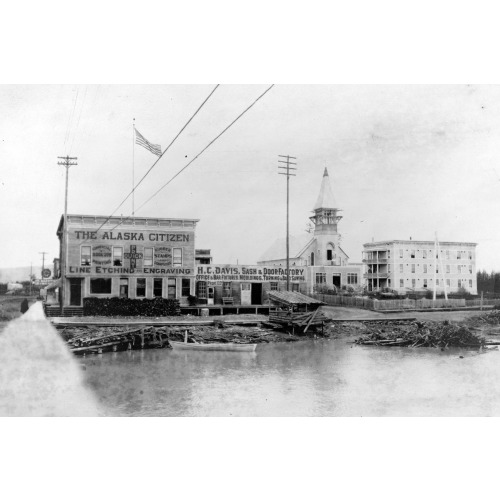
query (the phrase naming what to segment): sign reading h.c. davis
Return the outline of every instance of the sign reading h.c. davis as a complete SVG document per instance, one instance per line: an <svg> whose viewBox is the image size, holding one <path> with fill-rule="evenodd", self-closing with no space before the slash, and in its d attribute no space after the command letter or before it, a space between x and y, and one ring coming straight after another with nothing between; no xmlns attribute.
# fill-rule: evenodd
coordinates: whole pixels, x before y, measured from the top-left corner
<svg viewBox="0 0 500 500"><path fill-rule="evenodd" d="M196 280L201 281L287 281L287 269L282 267L246 266L240 266L229 265L225 266L197 266ZM290 281L298 282L305 281L305 267L293 266L290 270Z"/></svg>

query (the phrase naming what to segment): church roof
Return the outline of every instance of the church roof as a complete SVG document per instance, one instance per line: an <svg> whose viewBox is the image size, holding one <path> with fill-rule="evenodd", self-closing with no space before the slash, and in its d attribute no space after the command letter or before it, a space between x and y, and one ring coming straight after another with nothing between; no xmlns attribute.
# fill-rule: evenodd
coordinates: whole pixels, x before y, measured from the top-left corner
<svg viewBox="0 0 500 500"><path fill-rule="evenodd" d="M323 177L319 195L315 205L313 209L314 211L321 208L334 209L339 207L334 197L332 190L328 173L326 166Z"/></svg>
<svg viewBox="0 0 500 500"><path fill-rule="evenodd" d="M276 260L280 260L286 258L286 238L278 238L258 260L258 262ZM313 240L313 236L309 233L298 236L290 236L289 241L289 252L290 258L295 258L300 257L300 255L306 246Z"/></svg>

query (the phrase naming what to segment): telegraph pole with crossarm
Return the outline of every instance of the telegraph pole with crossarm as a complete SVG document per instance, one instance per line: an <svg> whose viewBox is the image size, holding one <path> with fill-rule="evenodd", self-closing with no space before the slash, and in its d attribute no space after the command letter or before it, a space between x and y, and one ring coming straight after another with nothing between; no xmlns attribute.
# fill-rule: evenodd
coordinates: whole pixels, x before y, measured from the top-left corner
<svg viewBox="0 0 500 500"><path fill-rule="evenodd" d="M41 277L44 278L43 273L43 272L45 268L44 261L45 263L45 255L49 252L37 252L42 255L42 273Z"/></svg>
<svg viewBox="0 0 500 500"><path fill-rule="evenodd" d="M296 160L296 158L288 155L277 155L281 158L286 159L284 160L279 159L278 162L286 164L286 166L278 166L278 168L287 170L284 172L277 172L281 175L287 175L287 204L286 227L286 257L287 273L286 271L287 283L286 288L288 292L290 288L290 279L289 256L289 180L290 176L295 176L297 175L289 172L297 169L289 165L298 165L290 160Z"/></svg>
<svg viewBox="0 0 500 500"><path fill-rule="evenodd" d="M61 313L63 313L63 310L65 298L65 289L66 269L67 247L67 213L68 191L68 179L69 167L78 165L76 164L77 157L72 157L66 156L64 157L58 157L61 161L58 162L58 165L63 165L66 169L65 188L65 199L64 218L63 241L63 249L61 257L61 294L60 299L61 309Z"/></svg>

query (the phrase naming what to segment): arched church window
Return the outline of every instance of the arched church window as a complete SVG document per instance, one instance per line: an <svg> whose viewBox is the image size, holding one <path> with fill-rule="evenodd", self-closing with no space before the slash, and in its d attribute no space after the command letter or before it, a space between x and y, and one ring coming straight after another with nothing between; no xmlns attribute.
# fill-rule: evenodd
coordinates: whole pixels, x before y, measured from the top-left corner
<svg viewBox="0 0 500 500"><path fill-rule="evenodd" d="M333 251L335 247L334 244L330 243L327 245L326 256L326 260L329 261L334 260L336 256L335 255Z"/></svg>

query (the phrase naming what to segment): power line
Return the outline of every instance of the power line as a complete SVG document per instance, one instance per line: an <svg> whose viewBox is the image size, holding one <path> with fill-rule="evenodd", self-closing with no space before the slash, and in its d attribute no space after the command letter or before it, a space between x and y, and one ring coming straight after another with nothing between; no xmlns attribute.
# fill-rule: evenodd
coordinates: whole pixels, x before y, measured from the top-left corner
<svg viewBox="0 0 500 500"><path fill-rule="evenodd" d="M75 145L75 149L74 149L72 144L71 148L70 153L80 147L82 143L82 138L86 138L89 125L88 119L84 124L84 128L82 130L78 135L78 138L74 139ZM95 105L98 99L97 100L102 85L95 85L96 88L92 102L87 101L87 107L92 106L95 110ZM88 86L86 86L86 92L85 96L86 98Z"/></svg>
<svg viewBox="0 0 500 500"><path fill-rule="evenodd" d="M146 205L150 201L158 194L171 182L186 169L200 156L217 140L248 111L274 86L274 84L269 87L256 99L221 132L199 153L185 166L141 205L136 211L136 212ZM130 219L130 216L112 228L113 230L117 227Z"/></svg>
<svg viewBox="0 0 500 500"><path fill-rule="evenodd" d="M67 126L66 134L65 135L64 145L65 147L68 140L70 135L70 131L72 127L72 123L78 97L79 93L79 88L77 87L73 105L73 108L70 114Z"/></svg>
<svg viewBox="0 0 500 500"><path fill-rule="evenodd" d="M88 86L85 86L85 91L84 95L77 122L76 127L74 130L73 137L71 145L69 152L69 154L71 154L75 140L78 130L81 117L83 109L85 105L86 95L87 97Z"/></svg>
<svg viewBox="0 0 500 500"><path fill-rule="evenodd" d="M220 84L217 84L207 97L201 104L195 112L184 125L166 148L141 179L133 188L127 196L123 200L99 227L96 231L99 231L125 202L135 191L163 156L169 149L185 129L198 113L213 94Z"/></svg>

